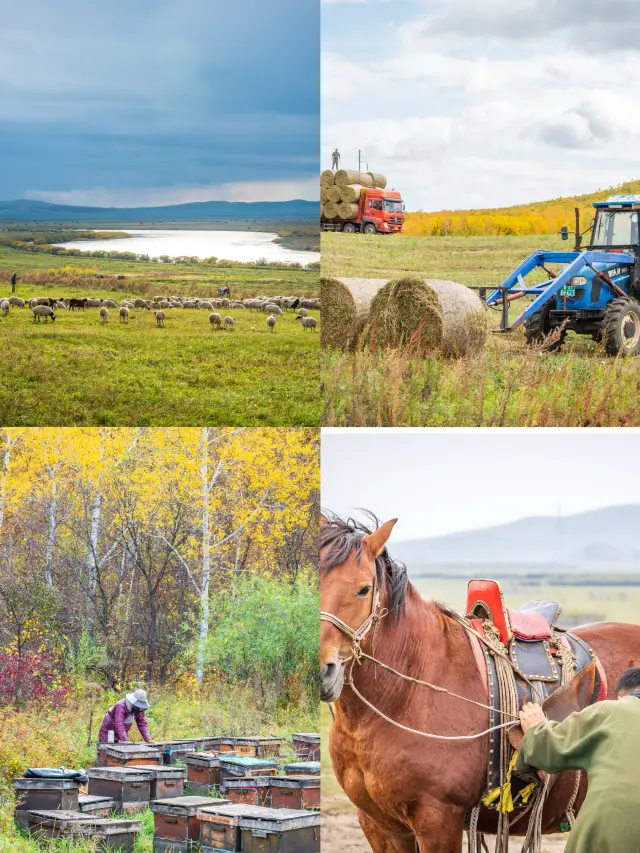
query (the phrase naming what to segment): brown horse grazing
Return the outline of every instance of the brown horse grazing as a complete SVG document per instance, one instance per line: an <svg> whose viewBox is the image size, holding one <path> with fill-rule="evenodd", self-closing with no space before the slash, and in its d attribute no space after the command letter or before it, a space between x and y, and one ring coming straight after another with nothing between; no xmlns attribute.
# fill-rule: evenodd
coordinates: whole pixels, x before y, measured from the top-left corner
<svg viewBox="0 0 640 853"><path fill-rule="evenodd" d="M345 679L345 662L352 654L352 640L331 621L321 621L321 699L335 704L329 747L336 778L358 810L359 821L374 853L461 853L465 814L478 804L485 791L488 756L488 737L462 741L431 740L405 731L380 718L357 697ZM443 606L424 599L407 580L406 569L389 557L385 545L396 520L387 522L372 533L358 523L332 517L323 519L321 538L321 610L336 617L352 629L358 629L376 608L372 597L379 591L381 620L372 626L361 643L362 650L380 660L400 672L431 683L478 702L487 703L486 691L467 631ZM415 730L449 736L474 734L488 729L488 710L404 680L364 659L353 666L353 683L359 692L387 717ZM574 630L595 650L607 674L608 698L614 698L616 682L625 669L640 665L640 625L600 623ZM575 773L558 775L543 810L543 832L557 832L575 786ZM497 831L497 812L482 809L479 830L489 833ZM511 833L519 835L526 833L527 816L513 823ZM587 790L584 775L574 809L578 811Z"/></svg>

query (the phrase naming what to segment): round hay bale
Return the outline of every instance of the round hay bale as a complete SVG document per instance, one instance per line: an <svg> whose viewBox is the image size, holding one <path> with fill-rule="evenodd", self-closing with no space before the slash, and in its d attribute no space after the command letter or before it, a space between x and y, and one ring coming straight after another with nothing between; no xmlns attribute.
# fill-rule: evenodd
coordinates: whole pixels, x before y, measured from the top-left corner
<svg viewBox="0 0 640 853"><path fill-rule="evenodd" d="M371 302L367 324L362 340L369 345L380 348L411 347L418 355L436 350L445 357L457 358L478 352L484 345L487 333L487 320L486 311L478 296L464 285L454 281L405 277L388 283L377 291Z"/></svg>
<svg viewBox="0 0 640 853"><path fill-rule="evenodd" d="M321 204L327 203L325 202L328 201L327 192L327 188L323 186L321 186L320 193L320 200Z"/></svg>
<svg viewBox="0 0 640 853"><path fill-rule="evenodd" d="M387 180L385 176L379 173L367 172L373 183L373 186L382 189L386 188L387 184Z"/></svg>
<svg viewBox="0 0 640 853"><path fill-rule="evenodd" d="M324 215L326 219L333 219L338 217L338 204L329 200L324 206Z"/></svg>
<svg viewBox="0 0 640 853"><path fill-rule="evenodd" d="M335 174L335 184L339 186L345 186L351 184L357 184L368 188L373 187L373 181L368 173L351 170L338 170Z"/></svg>
<svg viewBox="0 0 640 853"><path fill-rule="evenodd" d="M327 201L334 202L338 205L341 201L341 188L335 185L326 188L327 197Z"/></svg>
<svg viewBox="0 0 640 853"><path fill-rule="evenodd" d="M320 281L321 287L322 320L321 329L321 346L342 350L354 349L366 323L372 298L378 290L388 283L388 279L362 279L322 277Z"/></svg>
<svg viewBox="0 0 640 853"><path fill-rule="evenodd" d="M349 220L356 219L358 215L358 204L347 202L341 202L338 207L339 215L341 219Z"/></svg>
<svg viewBox="0 0 640 853"><path fill-rule="evenodd" d="M320 182L321 186L331 186L334 184L334 180L335 172L332 170L324 170L321 174L320 178Z"/></svg>
<svg viewBox="0 0 640 853"><path fill-rule="evenodd" d="M359 202L360 194L365 188L358 184L351 184L338 187L340 191L341 195L340 199L342 202L355 203Z"/></svg>

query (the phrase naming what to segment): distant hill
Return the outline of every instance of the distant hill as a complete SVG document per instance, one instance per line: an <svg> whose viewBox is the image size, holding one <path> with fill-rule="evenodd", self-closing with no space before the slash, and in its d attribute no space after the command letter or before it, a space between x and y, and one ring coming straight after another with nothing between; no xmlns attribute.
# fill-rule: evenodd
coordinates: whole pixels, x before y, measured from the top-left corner
<svg viewBox="0 0 640 853"><path fill-rule="evenodd" d="M462 532L440 537L393 543L389 547L392 556L405 562L410 575L417 575L454 567L469 570L491 567L502 574L547 571L560 567L574 573L607 569L618 572L636 572L640 570L640 504L606 508L565 517L550 517L532 516L510 523L473 531Z"/></svg>
<svg viewBox="0 0 640 853"><path fill-rule="evenodd" d="M64 205L24 199L0 202L0 221L32 221L47 222L98 221L139 222L143 221L164 222L183 220L247 219L256 220L319 218L319 202L298 199L282 202L238 202L212 201L163 206L123 208Z"/></svg>

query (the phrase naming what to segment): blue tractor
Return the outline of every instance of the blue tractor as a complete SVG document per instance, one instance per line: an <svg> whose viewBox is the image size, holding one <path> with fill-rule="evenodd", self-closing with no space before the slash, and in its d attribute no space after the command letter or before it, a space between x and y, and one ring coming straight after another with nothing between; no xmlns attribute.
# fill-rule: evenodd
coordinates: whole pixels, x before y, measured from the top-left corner
<svg viewBox="0 0 640 853"><path fill-rule="evenodd" d="M577 212L576 213L576 251L536 251L520 264L486 299L487 305L502 306L502 320L499 331L508 332L523 324L527 342L532 345L547 341L546 349L560 349L569 331L590 336L603 344L605 351L612 355L630 355L640 351L640 195L615 195L604 201L593 204L596 209L588 248L582 252ZM509 324L509 305L514 299L533 295L533 300L513 322ZM545 272L547 280L527 287L524 278L535 270ZM559 271L549 269L550 264L563 264ZM568 229L562 228L563 239L568 239Z"/></svg>

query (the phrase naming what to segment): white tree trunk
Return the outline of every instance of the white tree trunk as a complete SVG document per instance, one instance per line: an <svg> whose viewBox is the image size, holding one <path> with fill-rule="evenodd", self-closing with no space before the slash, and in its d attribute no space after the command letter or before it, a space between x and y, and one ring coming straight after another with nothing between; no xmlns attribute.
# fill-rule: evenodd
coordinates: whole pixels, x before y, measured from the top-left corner
<svg viewBox="0 0 640 853"><path fill-rule="evenodd" d="M48 524L48 532L45 565L45 579L47 584L51 589L53 586L52 564L53 560L53 551L55 539L56 527L57 497L57 482L55 468L51 473L51 493L47 512Z"/></svg>
<svg viewBox="0 0 640 853"><path fill-rule="evenodd" d="M11 459L11 453L14 441L10 439L8 433L5 437L5 448L2 459L2 467L0 473L0 533L2 530L4 517L6 494L6 488Z"/></svg>
<svg viewBox="0 0 640 853"><path fill-rule="evenodd" d="M91 520L89 550L87 556L87 573L89 581L89 588L90 594L93 598L97 587L98 565L98 544L100 527L101 511L103 497L102 494L102 486L103 468L105 456L105 432L103 429L100 436L100 451L99 456L100 464L95 497L91 511Z"/></svg>
<svg viewBox="0 0 640 853"><path fill-rule="evenodd" d="M200 473L201 481L202 519L202 579L200 587L200 615L195 675L199 687L201 686L203 677L205 649L209 630L209 598L210 576L210 552L209 463L209 428L203 426L202 435L201 460Z"/></svg>

